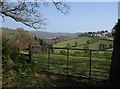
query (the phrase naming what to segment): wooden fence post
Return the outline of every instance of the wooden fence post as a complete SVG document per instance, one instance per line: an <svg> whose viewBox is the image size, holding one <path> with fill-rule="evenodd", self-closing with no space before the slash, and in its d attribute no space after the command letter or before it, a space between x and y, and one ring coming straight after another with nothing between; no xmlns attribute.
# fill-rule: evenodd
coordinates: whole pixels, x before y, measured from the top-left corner
<svg viewBox="0 0 120 89"><path fill-rule="evenodd" d="M91 79L91 69L92 57L92 50L90 50L90 56L89 67L89 79Z"/></svg>
<svg viewBox="0 0 120 89"><path fill-rule="evenodd" d="M69 62L68 64L69 56L69 48L67 48L67 73L69 73L68 71L69 69L68 70Z"/></svg>
<svg viewBox="0 0 120 89"><path fill-rule="evenodd" d="M29 63L31 63L31 57L32 53L31 46L29 43Z"/></svg>
<svg viewBox="0 0 120 89"><path fill-rule="evenodd" d="M20 55L20 50L21 49L17 48L18 55Z"/></svg>
<svg viewBox="0 0 120 89"><path fill-rule="evenodd" d="M50 46L48 46L48 72L50 69Z"/></svg>

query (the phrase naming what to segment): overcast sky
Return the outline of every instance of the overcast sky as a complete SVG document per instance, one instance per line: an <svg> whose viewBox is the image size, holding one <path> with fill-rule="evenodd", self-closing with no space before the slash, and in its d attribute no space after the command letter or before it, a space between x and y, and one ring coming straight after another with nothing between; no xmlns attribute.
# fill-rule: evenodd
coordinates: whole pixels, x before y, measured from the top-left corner
<svg viewBox="0 0 120 89"><path fill-rule="evenodd" d="M44 16L45 17L48 19L47 22L48 23L46 30L38 29L42 31L55 32L73 32L71 33L78 32L96 31L102 30L106 30L110 31L113 26L114 26L117 21L118 17L118 3L116 2L67 2L71 9L70 13L67 15L62 14L60 11L56 10L52 3L48 3L50 4L48 6L41 9L40 9ZM33 29L28 27L22 24L23 23L16 22L13 20L7 17L6 19L5 17L5 22L3 22L2 26L12 28L23 28L27 30L35 30Z"/></svg>

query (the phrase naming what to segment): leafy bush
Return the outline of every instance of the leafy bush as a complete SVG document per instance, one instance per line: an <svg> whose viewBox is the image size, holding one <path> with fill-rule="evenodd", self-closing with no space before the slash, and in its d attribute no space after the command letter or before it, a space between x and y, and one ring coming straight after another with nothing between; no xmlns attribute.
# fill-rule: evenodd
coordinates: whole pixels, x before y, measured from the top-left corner
<svg viewBox="0 0 120 89"><path fill-rule="evenodd" d="M5 88L9 88L9 87L17 89L16 88L20 89L18 88L29 87L41 87L46 86L47 82L47 79L45 78L41 79L36 77L35 74L37 71L37 69L35 67L35 63L27 63L26 61L26 57L23 55L19 55L18 52L17 48L9 44L9 40L5 39L3 39L2 46L3 46L2 49L3 53L2 58L2 87Z"/></svg>
<svg viewBox="0 0 120 89"><path fill-rule="evenodd" d="M61 50L60 49L59 54L64 55L66 55L66 51L65 50Z"/></svg>
<svg viewBox="0 0 120 89"><path fill-rule="evenodd" d="M112 56L112 53L106 53L105 51L104 56L105 58L110 60Z"/></svg>

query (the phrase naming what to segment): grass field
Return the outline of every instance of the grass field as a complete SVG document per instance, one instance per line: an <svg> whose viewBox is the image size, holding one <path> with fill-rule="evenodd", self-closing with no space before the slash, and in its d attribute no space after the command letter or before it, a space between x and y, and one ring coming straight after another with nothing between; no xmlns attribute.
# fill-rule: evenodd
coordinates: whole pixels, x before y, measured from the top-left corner
<svg viewBox="0 0 120 89"><path fill-rule="evenodd" d="M54 73L63 74L65 75L82 76L89 78L106 80L109 79L109 73L111 58L112 52L96 51L92 51L92 55L90 57L90 50L69 50L69 56L67 56L67 49L54 49L53 48L54 52L50 51L50 56L47 49L46 52L38 51L41 49L39 48L35 48L35 50L34 50L34 46L32 49L34 51L36 51L41 52L36 54L32 53L32 59L34 62L34 69L39 73L40 70L45 71L45 70ZM81 37L73 39L66 41L60 42L54 45L54 47L67 47L68 42L70 44L70 48L84 48L85 45L88 40L90 41L94 40L94 42L88 44L89 48L94 49L98 49L98 45L103 43L108 45L112 43L112 42L105 40L99 40L95 38L90 37L86 37L84 36L82 37ZM72 47L76 44L74 43L77 42L77 47ZM25 52L20 52L23 53L27 53ZM91 58L91 63L90 61Z"/></svg>
<svg viewBox="0 0 120 89"><path fill-rule="evenodd" d="M81 37L75 38L67 41L59 42L56 44L54 44L54 47L67 47L68 43L69 45L69 47L82 48L84 48L86 43L87 43L87 41L91 42L89 45L88 43L88 47L91 49L99 49L99 44L105 44L107 48L108 47L109 47L110 44L113 44L113 42L106 40L104 40L92 37L82 36ZM76 47L75 44L75 43L77 43ZM93 41L93 42L92 43L92 41Z"/></svg>
<svg viewBox="0 0 120 89"><path fill-rule="evenodd" d="M91 40L93 38L91 37L84 36L82 37L73 39L66 41L60 42L54 45L54 47L66 47L68 43L69 44L71 45L69 46L73 46L75 43L75 42L79 43L77 44L78 46L86 43L86 41Z"/></svg>
<svg viewBox="0 0 120 89"><path fill-rule="evenodd" d="M84 76L89 77L90 73L90 67L91 69L91 76L92 78L103 79L108 79L109 77L109 69L110 65L111 51L110 53L108 52L94 52L92 53L92 57L91 68L90 65L90 58L88 54L85 55L85 54L83 51L84 55L81 52L81 55L77 56L79 55L72 55L70 54L68 58L68 60L66 55L55 54L51 54L50 57L50 61L48 61L48 54L35 54L32 56L33 60L36 60L36 66L41 69L46 70L48 70L48 66L49 67L49 71L51 72L63 74L70 74L78 76Z"/></svg>
<svg viewBox="0 0 120 89"><path fill-rule="evenodd" d="M100 40L98 41L88 45L90 49L99 49L99 44L106 44L107 47L109 47L109 44L112 44L112 42L105 40ZM81 48L84 48L84 45L80 46L77 47Z"/></svg>

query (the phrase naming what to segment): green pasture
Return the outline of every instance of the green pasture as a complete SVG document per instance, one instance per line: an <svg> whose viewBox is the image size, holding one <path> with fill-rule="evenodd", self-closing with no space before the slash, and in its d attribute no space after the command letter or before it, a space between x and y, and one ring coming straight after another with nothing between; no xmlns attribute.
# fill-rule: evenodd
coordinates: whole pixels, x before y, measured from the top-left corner
<svg viewBox="0 0 120 89"><path fill-rule="evenodd" d="M109 48L109 45L113 44L113 42L103 39L105 40L102 39L99 39L92 37L83 36L81 37L75 38L67 41L57 42L59 43L52 45L55 47L67 47L69 43L69 47L76 48L86 48L86 45L87 41L91 42L87 44L88 48L90 49L94 49L98 50L99 49L99 45L102 44L103 44L107 47L105 48ZM58 53L61 51L56 49L56 50L53 52ZM74 44L77 43L77 45ZM75 51L73 50L72 50L73 52ZM110 50L112 49L111 47Z"/></svg>
<svg viewBox="0 0 120 89"><path fill-rule="evenodd" d="M33 56L32 54L32 59L35 61L36 65L39 69L48 70L48 68L49 66L49 71L51 72L63 74L69 74L79 76L84 76L89 77L90 71L90 59L89 54L79 56L73 55L71 56L70 54L68 59L67 61L67 57L66 55L54 54L50 54L50 60L49 62L48 59L48 54L34 54ZM91 61L92 59L91 64L91 76L92 78L103 79L108 79L109 77L109 72L111 53L104 53L100 52L98 53L93 53L92 56ZM48 65L48 62L51 64Z"/></svg>
<svg viewBox="0 0 120 89"><path fill-rule="evenodd" d="M91 37L84 36L82 37L81 37L73 39L66 41L60 42L54 45L54 47L67 47L67 44L69 44L69 46L74 46L76 41L78 46L86 43L86 41L91 40L93 38Z"/></svg>

